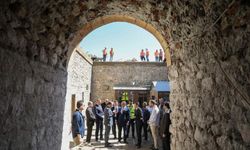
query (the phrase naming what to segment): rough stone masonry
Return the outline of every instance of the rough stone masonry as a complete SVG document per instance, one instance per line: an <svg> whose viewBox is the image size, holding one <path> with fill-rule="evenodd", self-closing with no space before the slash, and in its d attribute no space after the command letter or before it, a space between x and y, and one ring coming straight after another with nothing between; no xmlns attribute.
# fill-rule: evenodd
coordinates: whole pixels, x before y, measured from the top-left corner
<svg viewBox="0 0 250 150"><path fill-rule="evenodd" d="M250 37L250 2L246 0L206 0L202 1L196 0L120 0L113 1L103 0L35 0L31 1L27 0L0 1L0 106L0 149L45 149L54 150L61 149L62 140L63 116L65 102L67 75L67 63L70 57L67 53L71 42L80 30L89 22L103 16L120 14L130 16L144 21L151 24L163 35L173 51L171 59L172 64L169 68L169 77L172 89L171 95L172 119L172 149L179 150L194 149L201 150L206 149L245 150L250 149L250 70Z"/></svg>

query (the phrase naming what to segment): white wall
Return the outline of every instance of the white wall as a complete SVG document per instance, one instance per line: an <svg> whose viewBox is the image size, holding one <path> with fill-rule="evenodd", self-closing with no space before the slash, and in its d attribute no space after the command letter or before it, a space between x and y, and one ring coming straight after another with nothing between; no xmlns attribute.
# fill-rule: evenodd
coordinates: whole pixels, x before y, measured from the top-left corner
<svg viewBox="0 0 250 150"><path fill-rule="evenodd" d="M79 50L80 51L76 51L73 53L68 65L68 73L67 90L65 107L64 114L64 119L63 134L61 150L68 150L70 141L73 141L72 136L70 132L71 124L71 100L72 94L76 94L76 101L81 100L82 100L82 92L84 92L84 100L85 106L90 99L91 82L92 66L92 61L84 54ZM86 86L88 86L88 89L86 89Z"/></svg>

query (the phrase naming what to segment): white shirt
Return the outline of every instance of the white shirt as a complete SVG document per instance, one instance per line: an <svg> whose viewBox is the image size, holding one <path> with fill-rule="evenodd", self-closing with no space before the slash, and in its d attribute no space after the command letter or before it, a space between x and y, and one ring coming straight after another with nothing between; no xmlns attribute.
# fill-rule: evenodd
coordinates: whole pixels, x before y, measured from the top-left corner
<svg viewBox="0 0 250 150"><path fill-rule="evenodd" d="M159 109L156 104L152 109L152 110L148 123L150 126L159 126L160 116Z"/></svg>

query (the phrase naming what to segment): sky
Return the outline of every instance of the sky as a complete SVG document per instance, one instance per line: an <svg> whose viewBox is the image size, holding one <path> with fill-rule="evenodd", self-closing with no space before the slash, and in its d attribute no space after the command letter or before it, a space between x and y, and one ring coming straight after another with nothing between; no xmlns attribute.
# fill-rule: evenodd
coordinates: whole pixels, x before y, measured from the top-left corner
<svg viewBox="0 0 250 150"><path fill-rule="evenodd" d="M141 49L145 49L148 48L150 52L150 60L154 60L153 54L156 48L157 49L163 49L158 41L151 33L136 25L124 22L115 22L100 27L94 30L87 35L80 43L80 47L86 52L90 54L96 55L98 57L102 57L102 50L106 47L108 51L107 51L109 55L109 53L110 48L114 48L114 55L113 60L116 61L123 61L130 60L134 58L138 60L140 60L139 54L140 54ZM109 60L109 56L108 56L107 60Z"/></svg>

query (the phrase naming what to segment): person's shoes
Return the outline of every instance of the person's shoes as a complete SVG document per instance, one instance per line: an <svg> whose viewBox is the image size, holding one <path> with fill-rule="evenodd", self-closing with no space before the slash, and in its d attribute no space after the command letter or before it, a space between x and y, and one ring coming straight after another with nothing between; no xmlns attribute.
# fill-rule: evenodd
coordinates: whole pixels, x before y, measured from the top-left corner
<svg viewBox="0 0 250 150"><path fill-rule="evenodd" d="M117 139L117 137L114 137L114 139Z"/></svg>
<svg viewBox="0 0 250 150"><path fill-rule="evenodd" d="M123 142L126 144L128 144L128 142L126 141Z"/></svg>
<svg viewBox="0 0 250 150"><path fill-rule="evenodd" d="M142 147L139 145L138 144L137 149L140 149Z"/></svg>
<svg viewBox="0 0 250 150"><path fill-rule="evenodd" d="M102 138L100 138L100 140L105 140Z"/></svg>
<svg viewBox="0 0 250 150"><path fill-rule="evenodd" d="M133 139L135 139L135 136L132 136Z"/></svg>

